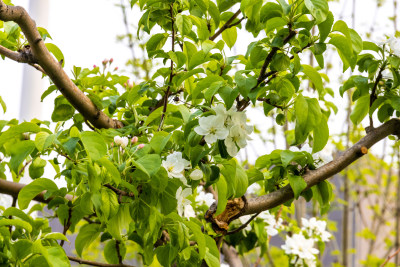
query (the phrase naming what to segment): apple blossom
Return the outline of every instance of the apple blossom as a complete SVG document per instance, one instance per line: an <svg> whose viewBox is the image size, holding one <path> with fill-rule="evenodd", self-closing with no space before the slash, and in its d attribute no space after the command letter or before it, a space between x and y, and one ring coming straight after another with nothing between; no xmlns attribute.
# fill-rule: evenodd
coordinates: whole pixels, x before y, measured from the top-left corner
<svg viewBox="0 0 400 267"><path fill-rule="evenodd" d="M188 169L190 165L190 162L182 157L182 153L180 152L175 152L167 156L166 160L162 160L162 165L167 171L169 179L170 178L179 178L185 186L187 183L186 179L183 174L185 169Z"/></svg>
<svg viewBox="0 0 400 267"><path fill-rule="evenodd" d="M211 144L215 143L218 139L221 140L225 139L228 136L229 132L224 126L224 119L222 116L210 115L212 116L203 117L199 118L199 126L195 127L194 130L197 134L206 136L204 138L207 143Z"/></svg>
<svg viewBox="0 0 400 267"><path fill-rule="evenodd" d="M124 148L128 145L129 141L130 140L126 137L115 136L114 139L114 141L116 145L120 145L123 149Z"/></svg>
<svg viewBox="0 0 400 267"><path fill-rule="evenodd" d="M195 213L192 206L191 205L191 201L187 199L186 198L193 193L191 188L186 188L182 190L182 187L179 187L176 193L177 205L178 214L187 218L194 217L195 217Z"/></svg>
<svg viewBox="0 0 400 267"><path fill-rule="evenodd" d="M293 234L293 236L292 237L288 236L286 238L285 244L280 247L284 249L285 253L289 255L295 255L299 257L301 259L315 259L315 255L319 253L318 249L314 248L314 239L307 239L304 235L300 234Z"/></svg>
<svg viewBox="0 0 400 267"><path fill-rule="evenodd" d="M197 169L195 169L195 171L194 169L190 175L190 178L193 180L199 180L203 178L203 172L201 170Z"/></svg>
<svg viewBox="0 0 400 267"><path fill-rule="evenodd" d="M332 235L327 231L325 230L326 228L326 222L321 220L317 220L314 216L308 220L304 218L301 219L302 221L303 228L302 229L306 231L309 236L316 236L320 238L322 242L328 242Z"/></svg>

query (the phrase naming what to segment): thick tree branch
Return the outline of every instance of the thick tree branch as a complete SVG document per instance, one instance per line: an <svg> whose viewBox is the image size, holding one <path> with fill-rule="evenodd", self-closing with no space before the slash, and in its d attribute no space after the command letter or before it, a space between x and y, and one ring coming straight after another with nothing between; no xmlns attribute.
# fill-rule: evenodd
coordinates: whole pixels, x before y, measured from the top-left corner
<svg viewBox="0 0 400 267"><path fill-rule="evenodd" d="M97 262L85 260L76 257L70 256L68 256L68 259L71 261L76 262L80 264L84 264L93 266L106 267L135 267L131 265L119 264L109 264Z"/></svg>
<svg viewBox="0 0 400 267"><path fill-rule="evenodd" d="M343 153L343 154L332 161L317 169L308 171L303 177L307 184L307 188L305 190L329 178L338 173L348 166L353 162L365 154L369 148L384 138L390 135L400 135L400 119L391 119L379 127L372 130L358 142ZM288 185L283 188L266 195L250 199L247 200L247 206L242 215L246 215L255 213L270 209L284 203L289 200L293 199L294 195L290 185Z"/></svg>
<svg viewBox="0 0 400 267"><path fill-rule="evenodd" d="M37 29L34 21L28 14L24 8L17 6L7 6L4 2L0 0L0 20L5 21L14 21L19 25L29 43L29 63L37 63L49 77L68 101L94 126L97 128L120 128L124 126L122 122L110 118L95 106L89 98L74 84L54 57L49 52ZM3 48L1 51L7 54L10 59L17 59L21 57L20 54L15 52L11 53Z"/></svg>
<svg viewBox="0 0 400 267"><path fill-rule="evenodd" d="M1 179L0 180L0 194L5 194L17 198L20 191L26 185L24 184L8 181ZM42 203L48 203L50 202L52 198L44 199L44 192L39 193L34 199L35 200ZM73 197L70 195L66 195L65 197L67 200L72 201Z"/></svg>
<svg viewBox="0 0 400 267"><path fill-rule="evenodd" d="M221 251L222 249L222 253L224 256L224 260L228 263L230 267L242 267L243 265L239 257L238 253L234 247L230 246L225 243L223 243L222 246Z"/></svg>

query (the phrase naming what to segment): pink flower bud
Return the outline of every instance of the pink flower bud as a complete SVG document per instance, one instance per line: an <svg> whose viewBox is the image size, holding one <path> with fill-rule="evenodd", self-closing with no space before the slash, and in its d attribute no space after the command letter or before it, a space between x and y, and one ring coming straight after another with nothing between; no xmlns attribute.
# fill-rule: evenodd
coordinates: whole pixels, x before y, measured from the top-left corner
<svg viewBox="0 0 400 267"><path fill-rule="evenodd" d="M126 88L127 87L127 83L125 83L122 85Z"/></svg>
<svg viewBox="0 0 400 267"><path fill-rule="evenodd" d="M139 144L138 147L138 149L142 149L145 145L146 144Z"/></svg>
<svg viewBox="0 0 400 267"><path fill-rule="evenodd" d="M118 67L115 67L114 71L117 71L118 69Z"/></svg>
<svg viewBox="0 0 400 267"><path fill-rule="evenodd" d="M112 58L109 60L110 64L113 63L113 58Z"/></svg>
<svg viewBox="0 0 400 267"><path fill-rule="evenodd" d="M93 65L93 68L97 68L97 66L95 65Z"/></svg>
<svg viewBox="0 0 400 267"><path fill-rule="evenodd" d="M134 144L138 142L138 138L139 137L135 136L131 139L131 143Z"/></svg>
<svg viewBox="0 0 400 267"><path fill-rule="evenodd" d="M111 145L111 147L114 147L114 142L112 142Z"/></svg>
<svg viewBox="0 0 400 267"><path fill-rule="evenodd" d="M105 58L102 62L103 65L105 66L108 62L107 58L106 60Z"/></svg>

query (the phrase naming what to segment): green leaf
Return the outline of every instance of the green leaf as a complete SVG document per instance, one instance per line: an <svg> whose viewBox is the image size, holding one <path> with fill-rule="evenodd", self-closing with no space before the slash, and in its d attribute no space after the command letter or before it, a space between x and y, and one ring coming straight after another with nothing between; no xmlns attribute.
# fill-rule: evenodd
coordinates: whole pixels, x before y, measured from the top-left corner
<svg viewBox="0 0 400 267"><path fill-rule="evenodd" d="M217 6L214 2L210 1L208 11L212 19L214 20L216 27L218 27L220 22L220 12Z"/></svg>
<svg viewBox="0 0 400 267"><path fill-rule="evenodd" d="M318 24L326 20L327 17L329 13L329 7L327 1L328 0L305 0L304 2L307 8L315 19L316 20L316 24Z"/></svg>
<svg viewBox="0 0 400 267"><path fill-rule="evenodd" d="M10 169L16 174L18 174L18 170L21 163L28 157L30 153L32 153L35 148L35 144L33 141L29 140L26 140L19 142L14 145L10 148L11 157L10 164Z"/></svg>
<svg viewBox="0 0 400 267"><path fill-rule="evenodd" d="M291 187L294 193L295 200L296 198L297 200L299 196L303 190L307 187L307 183L304 181L303 177L290 174L288 174L288 179Z"/></svg>
<svg viewBox="0 0 400 267"><path fill-rule="evenodd" d="M64 56L61 50L55 45L51 43L47 43L45 44L50 53L51 52L54 55L57 60L57 61L61 63L62 67L64 67L65 61Z"/></svg>
<svg viewBox="0 0 400 267"><path fill-rule="evenodd" d="M161 159L159 155L157 154L148 154L143 157L141 157L133 163L134 165L144 172L150 177L157 173L161 166Z"/></svg>
<svg viewBox="0 0 400 267"><path fill-rule="evenodd" d="M99 236L100 232L100 225L94 224L86 224L81 227L75 241L75 248L77 252L78 256L82 257L82 251L87 247Z"/></svg>
<svg viewBox="0 0 400 267"><path fill-rule="evenodd" d="M47 248L48 254L48 261L50 265L50 266L59 267L68 267L70 266L70 262L68 258L65 253L64 249L59 246L55 246Z"/></svg>
<svg viewBox="0 0 400 267"><path fill-rule="evenodd" d="M271 31L287 25L287 21L281 17L276 17L269 19L266 23L265 32L268 33Z"/></svg>
<svg viewBox="0 0 400 267"><path fill-rule="evenodd" d="M369 109L370 100L370 96L369 94L367 95L361 96L356 102L355 106L353 110L350 115L350 118L354 125L357 126L364 118L368 113Z"/></svg>
<svg viewBox="0 0 400 267"><path fill-rule="evenodd" d="M291 161L296 157L296 153L289 150L284 150L280 153L282 164L282 166L286 168Z"/></svg>
<svg viewBox="0 0 400 267"><path fill-rule="evenodd" d="M331 31L334 20L334 18L332 12L329 12L325 21L317 25L318 27L320 36L319 41L321 43L323 43L326 39Z"/></svg>
<svg viewBox="0 0 400 267"><path fill-rule="evenodd" d="M107 171L111 176L114 183L118 185L119 184L121 180L121 176L120 173L117 168L107 157L104 157L100 159L99 158L98 162L101 166L105 167Z"/></svg>
<svg viewBox="0 0 400 267"><path fill-rule="evenodd" d="M44 235L43 238L44 239L48 239L63 240L69 242L69 241L65 235L61 233L53 232L55 233L49 233Z"/></svg>
<svg viewBox="0 0 400 267"><path fill-rule="evenodd" d="M159 33L151 36L151 38L147 41L146 45L146 49L149 57L151 58L154 54L153 52L162 48L164 45L168 37L168 34L164 33Z"/></svg>
<svg viewBox="0 0 400 267"><path fill-rule="evenodd" d="M0 104L2 107L4 113L5 113L7 109L6 105L1 96L0 97Z"/></svg>
<svg viewBox="0 0 400 267"><path fill-rule="evenodd" d="M7 131L3 132L0 136L0 148L6 142L20 134L30 132L36 133L40 131L40 127L37 124L28 122L24 122L20 124L15 126L11 126Z"/></svg>
<svg viewBox="0 0 400 267"><path fill-rule="evenodd" d="M0 227L5 226L15 226L20 227L24 229L28 232L32 232L32 228L31 224L30 224L26 222L18 219L6 219L2 218L4 219L0 219Z"/></svg>
<svg viewBox="0 0 400 267"><path fill-rule="evenodd" d="M222 213L225 209L227 202L228 198L227 193L227 183L223 175L220 175L219 179L216 184L217 188L218 195L217 210L215 215L218 215Z"/></svg>
<svg viewBox="0 0 400 267"><path fill-rule="evenodd" d="M207 249L206 244L206 240L204 235L202 232L201 227L197 224L191 221L184 221L185 225L193 232L199 251L200 258L202 259L206 256L205 255Z"/></svg>
<svg viewBox="0 0 400 267"><path fill-rule="evenodd" d="M320 151L324 148L328 141L329 137L329 129L327 121L327 119L323 114L320 121L316 126L313 131L313 139L314 137L313 146L313 153L319 152Z"/></svg>
<svg viewBox="0 0 400 267"><path fill-rule="evenodd" d="M219 251L217 247L214 239L208 235L204 235L206 240L206 247L207 249L205 255L205 260L208 266L213 267L219 267L220 265L219 255Z"/></svg>
<svg viewBox="0 0 400 267"><path fill-rule="evenodd" d="M36 158L35 158L29 167L29 175L32 179L41 178L44 173L44 167L45 167L47 162L39 157L38 157Z"/></svg>
<svg viewBox="0 0 400 267"><path fill-rule="evenodd" d="M81 133L81 139L89 157L94 161L96 161L100 159L107 154L107 146L104 140L100 134L95 132L87 131L85 131Z"/></svg>
<svg viewBox="0 0 400 267"><path fill-rule="evenodd" d="M352 51L352 43L347 38L342 35L336 34L330 34L331 38L330 37L329 43L333 45L337 48L339 56L343 62L343 72L349 68L350 66L353 70L356 64L357 57L354 57Z"/></svg>
<svg viewBox="0 0 400 267"><path fill-rule="evenodd" d="M104 248L104 256L108 263L113 264L119 264L119 255L124 259L126 252L126 248L124 243L122 242L118 244L119 248L118 251L117 250L117 245L116 240L111 240L107 242ZM119 251L120 254L118 254L118 252Z"/></svg>
<svg viewBox="0 0 400 267"><path fill-rule="evenodd" d="M302 65L303 69L303 73L309 78L314 85L318 92L320 96L324 90L323 88L323 84L321 76L312 66L308 65Z"/></svg>
<svg viewBox="0 0 400 267"><path fill-rule="evenodd" d="M228 46L230 48L232 48L236 42L237 38L237 28L235 27L231 27L222 32L222 38Z"/></svg>
<svg viewBox="0 0 400 267"><path fill-rule="evenodd" d="M41 192L46 190L51 193L52 192L57 191L58 189L57 185L51 180L46 178L39 178L28 184L22 188L18 195L18 205L20 209L26 209L31 201Z"/></svg>
<svg viewBox="0 0 400 267"><path fill-rule="evenodd" d="M191 19L186 16L179 13L179 14L176 15L176 25L178 29L179 32L183 35L188 35L191 31L193 25Z"/></svg>
<svg viewBox="0 0 400 267"><path fill-rule="evenodd" d="M32 225L34 225L34 222L32 218L22 211L21 210L14 207L9 207L3 212L2 216L6 217L13 216L17 217L31 224Z"/></svg>
<svg viewBox="0 0 400 267"><path fill-rule="evenodd" d="M115 216L118 211L118 209L119 205L117 196L115 192L107 188L101 190L101 206L100 208L102 212L103 218L107 220Z"/></svg>

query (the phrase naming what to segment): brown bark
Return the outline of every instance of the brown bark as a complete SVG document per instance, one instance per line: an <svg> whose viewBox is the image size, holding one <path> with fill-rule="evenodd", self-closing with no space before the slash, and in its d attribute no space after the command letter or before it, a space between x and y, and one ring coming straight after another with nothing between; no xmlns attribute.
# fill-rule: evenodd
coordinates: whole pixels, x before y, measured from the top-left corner
<svg viewBox="0 0 400 267"><path fill-rule="evenodd" d="M0 20L5 21L13 21L19 25L29 43L29 47L25 47L21 52L14 52L5 48L0 46L0 54L18 62L33 64L37 63L49 77L68 101L96 128L120 128L124 126L122 122L112 119L96 107L92 102L72 81L65 72L60 64L51 54L46 47L37 29L34 20L28 14L24 8L17 6L9 6L0 0Z"/></svg>

